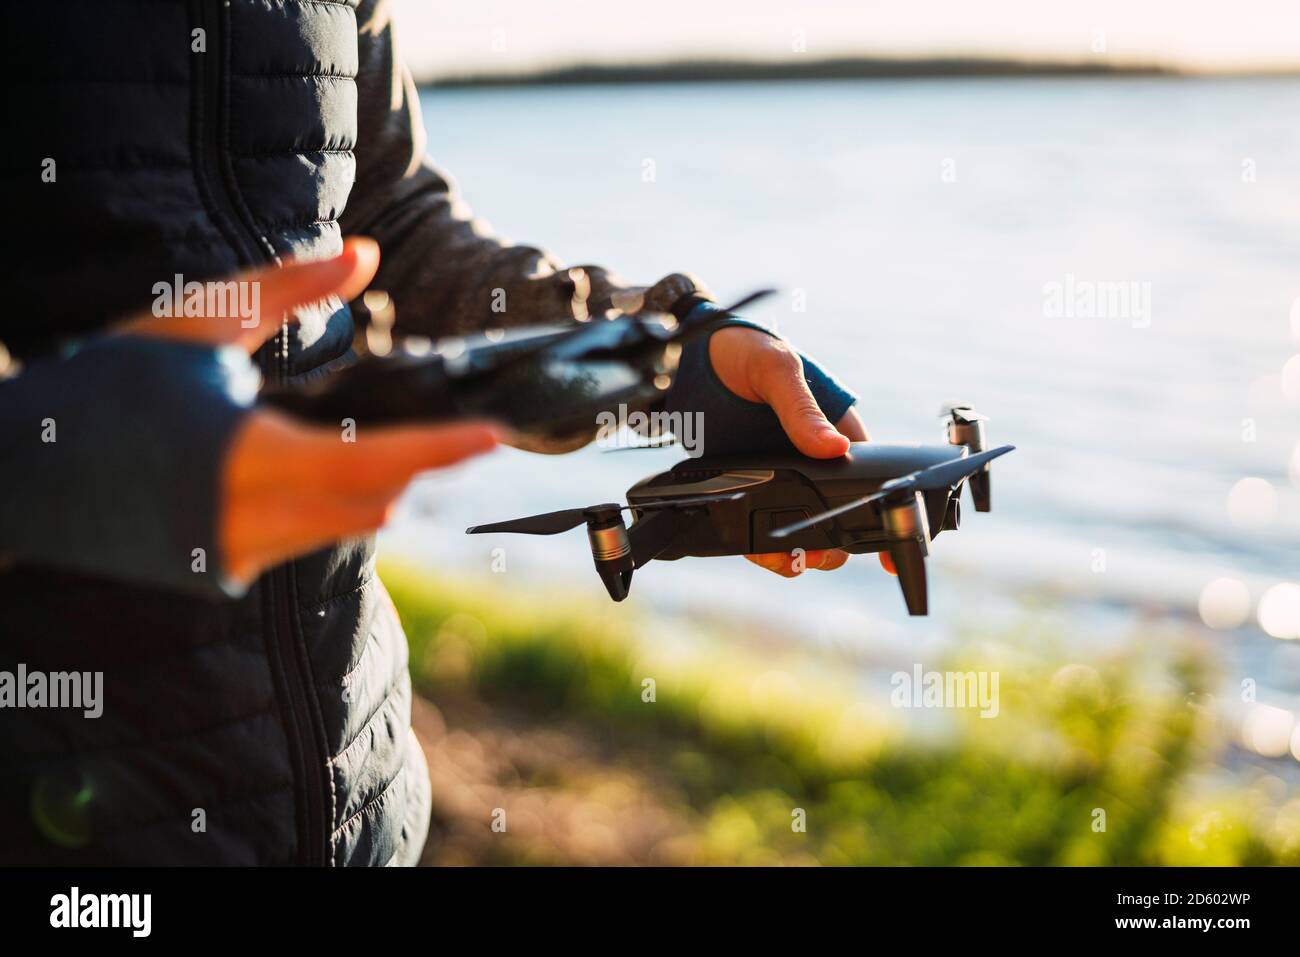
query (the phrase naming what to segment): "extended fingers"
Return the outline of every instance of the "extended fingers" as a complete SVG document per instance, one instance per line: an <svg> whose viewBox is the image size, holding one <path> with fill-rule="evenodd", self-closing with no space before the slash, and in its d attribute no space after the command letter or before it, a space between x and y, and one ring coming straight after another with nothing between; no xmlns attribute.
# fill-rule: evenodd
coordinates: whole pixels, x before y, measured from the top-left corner
<svg viewBox="0 0 1300 957"><path fill-rule="evenodd" d="M330 494L306 493L292 489L265 489L241 495L229 503L222 525L222 545L229 574L241 581L251 581L262 570L295 556L309 552L333 542L373 531L386 523L400 489L376 498L348 498Z"/></svg>
<svg viewBox="0 0 1300 957"><path fill-rule="evenodd" d="M356 432L305 425L276 412L259 410L249 418L227 463L227 485L239 489L286 485L303 490L323 489L342 494L377 495L403 485L418 472L451 465L492 449L498 442L498 431L487 423L471 422L434 426L394 426Z"/></svg>
<svg viewBox="0 0 1300 957"><path fill-rule="evenodd" d="M450 425L386 427L356 434L354 442L341 442L337 434L327 430L313 435L310 441L316 445L326 466L333 472L335 480L347 488L361 490L382 490L396 484L404 484L418 472L449 466L490 450L498 444L499 434L490 424L479 422L465 422Z"/></svg>
<svg viewBox="0 0 1300 957"><path fill-rule="evenodd" d="M221 487L221 542L228 572L240 580L249 580L268 566L334 541L374 530L384 524L395 500L417 472L458 462L491 449L497 442L496 430L483 423L465 423L448 426L386 428L353 436L341 431L305 426L276 413L258 409L244 421L228 452Z"/></svg>
<svg viewBox="0 0 1300 957"><path fill-rule="evenodd" d="M258 291L256 315L240 321L235 328L227 328L228 342L235 342L251 353L276 333L295 308L312 304L334 295L344 303L359 296L373 278L378 268L380 256L379 245L371 238L353 237L346 240L339 255L328 259L306 262L288 262L281 266L261 269L240 275L237 281L254 283Z"/></svg>
<svg viewBox="0 0 1300 957"><path fill-rule="evenodd" d="M825 571L829 571L837 569L845 564L849 559L849 554L841 549L829 549L820 553L821 557L815 566L817 570ZM810 567L815 567L810 564Z"/></svg>
<svg viewBox="0 0 1300 957"><path fill-rule="evenodd" d="M295 308L320 301L332 295L347 303L363 292L376 273L380 259L379 245L368 237L351 237L345 240L340 255L327 259L309 262L288 262L281 267L258 270L244 275L240 279L259 282L261 315L266 320L255 331L262 341L274 333L284 315Z"/></svg>
<svg viewBox="0 0 1300 957"><path fill-rule="evenodd" d="M847 562L849 554L839 549L826 549L805 551L766 553L748 555L744 557L754 564L787 578L797 578L805 570L816 570L829 571L839 568Z"/></svg>
<svg viewBox="0 0 1300 957"><path fill-rule="evenodd" d="M750 374L750 381L758 398L770 405L778 417L785 432L799 451L816 458L832 458L845 454L850 440L830 423L820 408L805 379L802 360L796 351L782 340L765 336L765 346L755 353Z"/></svg>
<svg viewBox="0 0 1300 957"><path fill-rule="evenodd" d="M354 237L346 240L338 256L311 262L293 262L244 272L228 280L217 280L218 285L234 287L233 296L226 291L219 297L203 297L204 309L213 306L218 314L162 317L145 316L125 322L118 331L127 334L159 337L214 346L239 345L251 353L276 333L295 308L336 296L345 302L357 297L373 278L379 264L379 247L372 238ZM241 311L247 303L248 315Z"/></svg>

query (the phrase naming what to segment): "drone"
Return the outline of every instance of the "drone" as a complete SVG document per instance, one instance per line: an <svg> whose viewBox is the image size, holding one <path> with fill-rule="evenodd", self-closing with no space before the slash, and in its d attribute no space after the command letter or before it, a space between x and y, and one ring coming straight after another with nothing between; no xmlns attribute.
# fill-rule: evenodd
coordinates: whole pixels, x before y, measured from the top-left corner
<svg viewBox="0 0 1300 957"><path fill-rule="evenodd" d="M883 552L891 557L910 616L928 615L927 559L932 541L940 532L959 529L961 487L968 484L976 512L991 511L991 461L1015 449L1009 445L986 449L985 416L964 404L949 404L940 411L946 422L947 444L920 445L854 442L840 459L820 460L797 455L732 454L688 459L638 482L627 491L627 504L610 503L558 511L468 528L466 534L515 533L538 535L559 534L585 524L596 570L611 599L619 603L627 597L634 571L652 561L836 548L855 554Z"/></svg>
<svg viewBox="0 0 1300 957"><path fill-rule="evenodd" d="M969 485L976 511L991 510L990 462L1014 446L986 449L985 417L966 404L950 403L942 409L948 444L912 445L855 442L843 457L832 460L759 453L692 458L632 486L625 504L607 503L468 528L467 533L559 534L585 524L597 572L614 602L627 598L633 572L651 561L834 548L857 554L878 552L890 555L910 615L928 614L925 561L934 536L959 527L961 486ZM558 438L587 432L599 412L621 405L632 411L653 408L673 380L683 344L715 331L738 311L774 293L764 288L702 318L687 309L664 313L612 315L606 318L489 332L418 350L410 340L384 354L371 354L329 376L262 389L259 400L309 421L335 425L349 418L360 426L490 417L531 435Z"/></svg>
<svg viewBox="0 0 1300 957"><path fill-rule="evenodd" d="M424 340L418 350L412 336L383 355L370 354L329 376L262 389L258 400L313 423L336 426L346 418L362 427L416 422L433 423L472 418L494 419L529 435L556 438L589 432L598 412L622 406L631 411L648 409L661 400L676 372L683 345L717 329L742 309L775 293L764 288L706 316L667 313L619 314L605 318L486 331L435 345Z"/></svg>

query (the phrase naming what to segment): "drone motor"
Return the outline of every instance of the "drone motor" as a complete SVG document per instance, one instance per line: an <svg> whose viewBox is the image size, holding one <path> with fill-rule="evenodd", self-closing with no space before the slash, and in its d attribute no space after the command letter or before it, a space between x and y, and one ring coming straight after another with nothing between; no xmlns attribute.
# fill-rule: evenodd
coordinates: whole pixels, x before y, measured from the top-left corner
<svg viewBox="0 0 1300 957"><path fill-rule="evenodd" d="M614 504L589 508L587 519L587 530L592 554L597 573L612 599L618 603L626 598L635 566L630 539L622 514L622 507Z"/></svg>
<svg viewBox="0 0 1300 957"><path fill-rule="evenodd" d="M987 449L985 425L988 418L966 404L951 404L942 408L939 414L947 419L947 441L954 446L965 446L973 456ZM967 481L976 510L980 512L991 512L991 473L987 464L983 469L971 475Z"/></svg>

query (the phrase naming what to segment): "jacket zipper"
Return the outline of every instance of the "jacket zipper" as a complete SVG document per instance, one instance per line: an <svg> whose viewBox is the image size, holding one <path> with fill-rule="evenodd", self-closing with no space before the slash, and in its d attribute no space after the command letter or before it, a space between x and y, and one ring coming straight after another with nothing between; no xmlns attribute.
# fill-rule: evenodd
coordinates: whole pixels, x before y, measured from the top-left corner
<svg viewBox="0 0 1300 957"><path fill-rule="evenodd" d="M332 865L327 797L333 793L322 720L311 677L310 664L294 611L297 601L292 563L274 568L261 578L263 620L268 630L268 661L287 702L285 728L298 789L297 802L300 864ZM225 159L226 76L229 72L230 0L190 0L194 24L204 32L204 52L193 51L193 155L198 186L214 221L243 263L250 266L275 261L275 251L259 233L232 184L232 173ZM262 373L270 382L283 383L287 378L287 346L281 332L261 360Z"/></svg>

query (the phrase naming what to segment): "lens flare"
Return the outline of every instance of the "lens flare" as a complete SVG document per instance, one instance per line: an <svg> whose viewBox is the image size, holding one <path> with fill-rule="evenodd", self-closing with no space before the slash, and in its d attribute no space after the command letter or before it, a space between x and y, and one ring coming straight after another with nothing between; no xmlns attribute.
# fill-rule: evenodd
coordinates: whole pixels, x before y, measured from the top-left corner
<svg viewBox="0 0 1300 957"><path fill-rule="evenodd" d="M93 787L77 774L72 781L61 777L43 776L36 779L31 791L31 812L35 826L47 839L60 846L70 848L84 847L91 839L91 808L94 798Z"/></svg>

